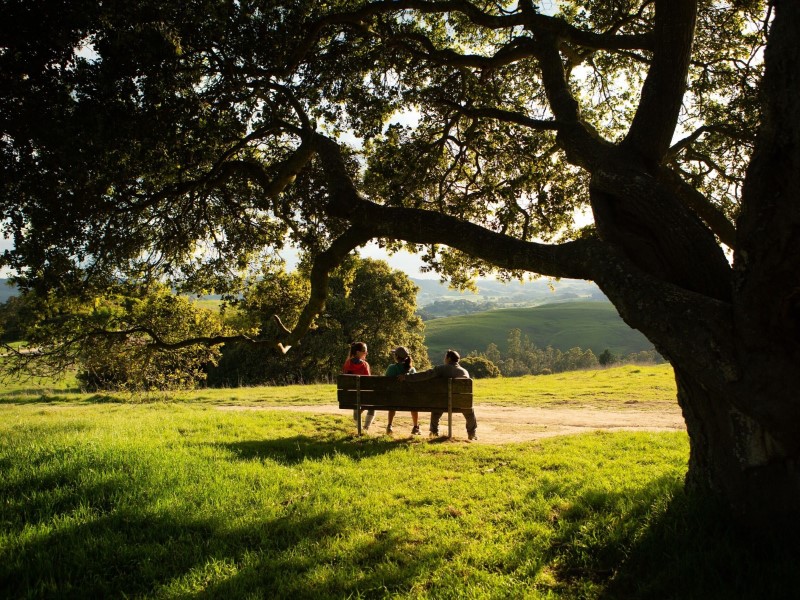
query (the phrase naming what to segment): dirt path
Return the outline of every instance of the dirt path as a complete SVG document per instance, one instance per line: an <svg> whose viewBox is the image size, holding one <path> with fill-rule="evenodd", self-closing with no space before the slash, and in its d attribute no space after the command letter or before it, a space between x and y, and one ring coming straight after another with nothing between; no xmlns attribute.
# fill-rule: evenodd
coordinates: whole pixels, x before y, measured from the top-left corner
<svg viewBox="0 0 800 600"><path fill-rule="evenodd" d="M622 430L651 431L685 430L685 424L678 407L654 410L622 409L601 409L586 407L564 408L532 408L489 405L481 405L476 408L479 443L501 444L530 441L547 437L599 430L615 431ZM348 413L335 406L244 407L238 406L225 406L221 410L278 410L342 415ZM394 425L394 437L408 436L412 427L409 413L397 413ZM453 418L453 428L454 440L466 440L465 423L462 415L456 414ZM387 413L378 411L369 435L380 435L384 433ZM423 413L420 417L421 428L426 435L429 420L428 415ZM440 433L447 434L447 416L444 415L440 424Z"/></svg>

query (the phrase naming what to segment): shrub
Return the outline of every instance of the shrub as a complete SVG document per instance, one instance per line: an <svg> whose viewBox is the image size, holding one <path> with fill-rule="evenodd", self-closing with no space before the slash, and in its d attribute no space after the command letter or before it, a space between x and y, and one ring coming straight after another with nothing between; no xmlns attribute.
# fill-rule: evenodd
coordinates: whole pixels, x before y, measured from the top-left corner
<svg viewBox="0 0 800 600"><path fill-rule="evenodd" d="M482 356L469 356L462 359L460 363L470 374L473 379L491 378L495 378L501 375L500 369L491 361L487 358Z"/></svg>

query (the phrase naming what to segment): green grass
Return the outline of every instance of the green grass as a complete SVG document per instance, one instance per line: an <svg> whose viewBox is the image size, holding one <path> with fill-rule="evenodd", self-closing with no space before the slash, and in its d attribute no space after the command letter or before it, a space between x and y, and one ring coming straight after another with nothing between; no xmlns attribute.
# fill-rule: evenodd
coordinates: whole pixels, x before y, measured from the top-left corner
<svg viewBox="0 0 800 600"><path fill-rule="evenodd" d="M669 364L636 366L631 365L602 369L533 376L474 381L476 401L480 403L536 407L554 405L607 407L636 404L641 408L675 405L676 390L673 371ZM297 385L281 387L212 388L179 392L138 394L105 392L96 394L80 393L73 378L63 381L41 380L21 382L5 382L0 390L0 403L20 404L25 402L78 403L98 404L104 402L132 403L173 402L205 403L219 405L270 406L325 405L336 404L334 384Z"/></svg>
<svg viewBox="0 0 800 600"><path fill-rule="evenodd" d="M577 371L546 375L477 380L473 383L477 403L522 406L585 406L597 408L615 408L621 405L634 405L638 408L655 408L676 405L676 386L671 365L629 365L604 369Z"/></svg>
<svg viewBox="0 0 800 600"><path fill-rule="evenodd" d="M355 438L349 415L313 415L289 412L220 410L237 390L221 390L229 396L169 397L149 402L78 395L47 402L5 400L0 406L0 598L130 598L776 598L794 588L795 557L741 541L708 505L683 493L689 442L683 433L597 433L503 446L381 437ZM595 381L616 382L615 397L631 396L631 386L667 378L665 373L615 369L597 372ZM250 403L299 403L305 388L313 395L332 392L332 386L246 389ZM566 398L571 380L577 395L590 388L591 371L548 385ZM517 381L479 382L488 397L495 382L505 395ZM641 394L656 399L666 393L657 384ZM533 396L525 402L548 402ZM531 386L545 378L528 378Z"/></svg>
<svg viewBox="0 0 800 600"><path fill-rule="evenodd" d="M631 328L622 321L613 305L607 302L584 302L576 301L525 308L503 309L426 321L425 338L429 355L435 363L449 347L455 349L464 355L473 350L484 351L489 343L495 343L502 351L506 348L508 333L511 329L518 328L540 348L551 346L563 351L576 347L591 349L598 355L606 349L620 355L652 349L652 344L639 332Z"/></svg>

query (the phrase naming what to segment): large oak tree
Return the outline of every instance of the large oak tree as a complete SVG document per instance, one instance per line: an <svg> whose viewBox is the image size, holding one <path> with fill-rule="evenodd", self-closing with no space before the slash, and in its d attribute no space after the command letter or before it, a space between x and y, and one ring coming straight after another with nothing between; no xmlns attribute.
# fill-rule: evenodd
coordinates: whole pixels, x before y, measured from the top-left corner
<svg viewBox="0 0 800 600"><path fill-rule="evenodd" d="M74 294L119 278L172 278L188 287L235 291L235 277L288 241L305 249L313 262L311 297L295 328L263 332L283 348L296 344L324 306L328 272L355 248L377 238L391 250L406 245L424 252L430 266L458 283L493 268L512 276L526 272L596 281L628 324L642 331L672 363L692 446L687 485L719 495L746 524L781 526L800 511L800 294L797 244L800 236L800 3L793 0L719 2L714 0L566 0L554 2L466 0L320 1L221 0L114 2L21 0L6 2L0 53L2 80L2 214L15 246L5 257L24 287ZM593 219L589 227L575 226L575 214L583 208Z"/></svg>

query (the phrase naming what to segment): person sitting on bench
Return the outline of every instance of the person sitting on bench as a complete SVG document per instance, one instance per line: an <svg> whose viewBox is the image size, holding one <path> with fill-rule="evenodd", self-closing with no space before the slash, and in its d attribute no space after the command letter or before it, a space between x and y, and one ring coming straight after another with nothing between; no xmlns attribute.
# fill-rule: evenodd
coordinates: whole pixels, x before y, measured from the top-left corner
<svg viewBox="0 0 800 600"><path fill-rule="evenodd" d="M437 378L470 378L468 371L459 364L460 356L455 350L448 350L445 355L445 364L437 366L431 369L413 374L399 375L398 380L411 382L416 381L420 381ZM469 440L473 441L478 439L476 434L477 424L475 414L473 409L465 409L463 413L466 420L466 427ZM438 427L443 411L431 412L430 435L435 436L439 436L439 431Z"/></svg>
<svg viewBox="0 0 800 600"><path fill-rule="evenodd" d="M392 352L395 362L388 367L384 376L395 377L398 375L413 374L417 372L413 365L413 361L407 348L400 346ZM411 414L413 426L411 431L412 435L420 435L418 420L419 413L411 410ZM396 411L391 409L388 413L388 420L386 430L387 435L393 433L393 422Z"/></svg>
<svg viewBox="0 0 800 600"><path fill-rule="evenodd" d="M371 376L370 367L366 360L367 350L367 345L362 342L355 342L351 344L349 356L343 367L342 373L363 376ZM375 409L368 410L364 425L364 430L368 431L375 415ZM354 409L353 415L354 421L358 427L361 417L360 412Z"/></svg>

